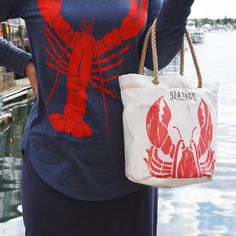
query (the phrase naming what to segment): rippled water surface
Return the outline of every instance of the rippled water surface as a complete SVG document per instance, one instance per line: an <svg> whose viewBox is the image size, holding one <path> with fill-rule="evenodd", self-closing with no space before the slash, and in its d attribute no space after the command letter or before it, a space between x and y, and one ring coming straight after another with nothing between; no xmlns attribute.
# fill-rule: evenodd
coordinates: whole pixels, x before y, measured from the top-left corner
<svg viewBox="0 0 236 236"><path fill-rule="evenodd" d="M223 235L236 235L236 134L236 59L235 61L236 49L235 45L236 39L236 32L228 33L208 33L204 44L195 45L203 76L203 79L211 81L216 80L220 81L219 100L219 111L218 150L217 163L214 181L210 183L188 187L173 189L160 189L159 208L158 235L165 236L191 236L210 235L214 236ZM15 106L12 110L14 118L12 125L5 127L0 130L0 236L23 236L24 234L20 201L20 172L21 166L20 145L23 127L26 121L31 105L30 100L28 103ZM190 59L189 50L186 53L186 74L191 77L195 76L194 69Z"/></svg>
<svg viewBox="0 0 236 236"><path fill-rule="evenodd" d="M22 219L21 200L20 202L21 196L20 182L21 174L21 159L20 148L22 136L23 128L27 119L31 106L31 100L25 100L21 102L16 104L8 111L13 113L13 120L11 124L0 128L0 236L24 236L24 229Z"/></svg>
<svg viewBox="0 0 236 236"><path fill-rule="evenodd" d="M177 235L185 236L210 235L214 236L221 235L236 235L236 134L236 63L236 49L235 45L236 39L236 32L228 33L210 33L206 35L206 42L203 44L195 45L196 51L203 76L203 80L212 81L216 80L220 81L219 98L219 110L218 117L219 121L218 138L218 148L217 163L214 181L209 183L195 186L176 189L165 189L160 191L159 208L159 222L158 227L159 235L168 235L166 236ZM186 75L195 76L188 51L186 58Z"/></svg>

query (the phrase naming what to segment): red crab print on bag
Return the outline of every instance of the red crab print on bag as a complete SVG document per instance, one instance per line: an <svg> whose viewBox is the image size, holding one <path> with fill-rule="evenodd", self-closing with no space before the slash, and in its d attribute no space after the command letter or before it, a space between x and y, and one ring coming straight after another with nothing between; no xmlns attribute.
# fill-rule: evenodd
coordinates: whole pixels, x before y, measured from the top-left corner
<svg viewBox="0 0 236 236"><path fill-rule="evenodd" d="M108 131L108 109L106 103L106 95L111 96L114 100L117 96L109 89L104 86L104 83L117 79L120 74L116 74L108 78L103 78L103 72L120 65L124 62L124 54L130 49L131 45L124 46L119 52L106 57L101 58L107 51L111 51L116 47L121 45L122 42L133 38L145 27L147 14L147 0L141 0L139 5L138 0L130 0L130 8L128 14L122 21L119 28L113 28L112 32L107 32L102 38L98 40L94 37L93 32L96 22L87 20L82 21L80 27L80 31L75 31L71 26L63 17L61 13L61 8L63 0L38 0L38 5L42 16L46 22L43 26L45 31L45 35L48 45L44 47L47 53L54 62L45 61L50 68L56 70L55 81L50 93L46 102L46 108L54 93L59 79L60 74L66 75L67 79L66 85L67 93L66 102L63 113L53 113L49 114L49 119L55 130L59 132L63 132L81 138L93 135L93 132L88 123L84 121L87 106L86 101L88 97L87 92L88 84L100 90L102 94L103 103L106 116L106 134ZM109 61L116 57L121 57L114 65ZM55 45L60 48L61 52L57 52ZM98 68L91 68L94 64ZM106 63L106 68L102 65Z"/></svg>
<svg viewBox="0 0 236 236"><path fill-rule="evenodd" d="M152 105L147 114L146 121L146 128L148 137L152 145L150 149L146 150L148 154L148 158L144 158L144 160L147 164L150 174L154 177L159 178L195 178L205 176L209 176L213 175L215 162L214 156L214 152L211 147L213 128L211 116L207 105L202 98L200 102L197 113L200 132L199 131L200 137L197 138L198 143L197 144L193 138L194 132L198 127L193 127L190 141L188 145L181 135L181 132L177 126L171 127L177 131L180 139L174 144L168 130L170 121L173 117L170 109L163 95ZM160 155L168 155L171 161L164 160ZM204 154L208 155L203 158Z"/></svg>

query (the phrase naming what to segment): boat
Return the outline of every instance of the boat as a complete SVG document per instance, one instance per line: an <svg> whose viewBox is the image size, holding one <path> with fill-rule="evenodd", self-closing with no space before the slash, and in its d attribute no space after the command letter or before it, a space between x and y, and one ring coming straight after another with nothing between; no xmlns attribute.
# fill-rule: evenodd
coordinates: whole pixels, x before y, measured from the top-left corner
<svg viewBox="0 0 236 236"><path fill-rule="evenodd" d="M194 30L189 31L191 38L193 43L203 43L205 38L205 33L201 28L197 28Z"/></svg>
<svg viewBox="0 0 236 236"><path fill-rule="evenodd" d="M193 43L203 43L205 38L205 32L202 28L198 27L196 27L195 20L193 20L189 19L187 23L187 30L188 30Z"/></svg>

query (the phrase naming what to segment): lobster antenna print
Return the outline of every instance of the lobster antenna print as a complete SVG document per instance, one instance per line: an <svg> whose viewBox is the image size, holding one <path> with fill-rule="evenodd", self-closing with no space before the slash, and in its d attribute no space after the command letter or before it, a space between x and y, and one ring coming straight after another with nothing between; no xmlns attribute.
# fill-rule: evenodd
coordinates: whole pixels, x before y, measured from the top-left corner
<svg viewBox="0 0 236 236"><path fill-rule="evenodd" d="M123 42L134 38L144 29L147 18L148 0L129 0L130 5L128 13L122 20L119 27L114 27L100 39L96 40L93 31L96 20L83 19L80 25L80 31L74 30L70 23L66 21L61 12L62 0L38 0L38 5L41 15L46 22L44 26L46 42L49 44L44 48L52 61L44 61L48 66L56 71L56 77L46 102L46 109L53 96L57 99L55 95L56 88L58 83L60 74L65 75L67 80L65 88L68 95L65 100L64 111L60 113L52 113L48 115L49 120L56 131L66 133L74 137L80 138L92 136L93 132L89 123L85 121L87 110L87 102L88 96L87 89L89 84L93 87L101 91L105 114L105 134L108 135L108 109L106 99L106 94L116 100L116 94L104 86L104 83L117 80L120 73L116 73L119 67L125 60L125 54L131 48L131 44L125 46L117 52L112 51L119 46L122 46ZM107 78L103 78L103 72L108 71L114 68L115 73ZM105 56L108 51L113 53L109 56ZM63 52L59 53L56 48Z"/></svg>
<svg viewBox="0 0 236 236"><path fill-rule="evenodd" d="M193 133L198 128L194 127L192 130L192 137L188 145L181 135L180 130L177 126L172 126L179 132L180 138L177 142L172 140L173 134L168 128L170 119L173 119L171 110L170 110L169 106L165 100L164 96L162 96L156 100L150 108L147 113L146 121L147 133L151 145L150 149L146 149L148 157L143 158L147 165L149 172L153 177L160 178L166 178L170 177L175 178L185 178L194 177L196 178L206 176L211 176L214 171L214 165L215 161L214 156L214 152L211 148L213 127L211 115L208 106L205 101L201 98L196 114L198 117L200 131L198 141L193 140ZM163 102L165 105L164 114L161 115ZM166 155L170 158L166 159L162 154ZM204 156L205 152L207 156Z"/></svg>
<svg viewBox="0 0 236 236"><path fill-rule="evenodd" d="M52 56L52 54L49 49L45 46L44 47L46 51L54 61L57 61L57 62L56 66L50 62L46 61L46 65L47 64L55 69L56 69L56 78L53 85L52 89L45 104L46 108L48 107L48 103L49 103L55 91L59 78L59 74L61 74L63 73L61 67L62 67L63 59L66 54L68 48L69 48L70 40L63 50L61 55L58 55L59 59L57 60ZM50 30L45 24L44 27L48 29L45 33L45 35L48 41L54 52L56 52L56 50L50 38L46 33L50 31L51 35L53 35ZM68 69L66 67L66 73L63 74L69 75ZM58 44L60 44L59 42L58 40Z"/></svg>

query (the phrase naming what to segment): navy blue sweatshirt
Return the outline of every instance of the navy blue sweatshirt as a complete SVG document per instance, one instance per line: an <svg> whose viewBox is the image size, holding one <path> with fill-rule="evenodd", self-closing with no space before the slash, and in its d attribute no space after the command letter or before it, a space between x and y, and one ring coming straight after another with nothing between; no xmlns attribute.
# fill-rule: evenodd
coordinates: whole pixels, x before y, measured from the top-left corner
<svg viewBox="0 0 236 236"><path fill-rule="evenodd" d="M32 60L36 67L38 83L38 99L34 100L24 131L21 149L24 157L30 159L35 170L44 181L58 191L76 199L96 201L120 197L140 189L143 185L131 182L125 177L122 114L123 109L118 80L119 75L129 73L138 73L139 60L145 34L158 15L157 34L157 43L160 69L166 66L176 54L180 48L182 43L187 19L193 0L165 0L163 4L161 0L99 0L93 1L79 0L0 0L0 20L4 21L8 19L20 17L25 20L30 42L32 54L22 51L5 40L0 39L0 64L24 76L27 63ZM149 49L145 66L152 70L152 57Z"/></svg>

